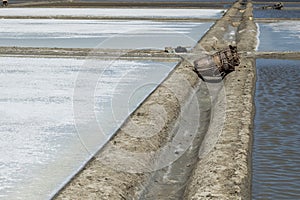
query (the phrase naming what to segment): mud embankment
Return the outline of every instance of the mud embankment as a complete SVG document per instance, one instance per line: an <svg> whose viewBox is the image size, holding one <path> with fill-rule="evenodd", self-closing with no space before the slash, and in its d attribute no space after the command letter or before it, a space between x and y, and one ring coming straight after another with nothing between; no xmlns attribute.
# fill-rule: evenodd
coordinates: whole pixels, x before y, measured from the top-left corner
<svg viewBox="0 0 300 200"><path fill-rule="evenodd" d="M115 135L84 169L66 186L56 198L62 199L138 199L145 195L145 189L159 170L167 170L168 166L180 157L186 150L198 135L198 123L202 123L201 126L205 130L205 120L209 119L209 111L205 107L203 111L204 122L199 122L198 110L197 110L199 103L196 95L199 90L199 77L193 72L188 63L181 62L178 66L164 82L146 100L129 118ZM185 168L189 168L193 163L189 164L184 162ZM173 182L166 177L169 184Z"/></svg>
<svg viewBox="0 0 300 200"><path fill-rule="evenodd" d="M67 58L86 58L93 57L93 59L110 59L114 58L130 60L136 59L141 60L145 59L149 60L168 61L175 61L180 60L180 56L173 53L167 53L163 50L151 49L139 49L135 50L129 49L108 49L86 48L52 48L40 47L42 48L34 47L0 47L0 55L5 56L16 56L27 57L44 57Z"/></svg>
<svg viewBox="0 0 300 200"><path fill-rule="evenodd" d="M214 199L250 199L251 139L253 115L253 96L255 76L254 59L242 58L241 64L236 71L228 75L222 83L205 83L196 75L190 62L182 61L166 79L142 104L127 120L100 152L65 186L55 198L60 199ZM238 1L226 13L223 18L219 20L193 49L191 53L203 52L203 48L210 53L223 48L229 44L237 44L240 51L254 51L256 44L256 27L252 19L252 4L243 5Z"/></svg>
<svg viewBox="0 0 300 200"><path fill-rule="evenodd" d="M226 105L226 117L224 121L222 132L218 139L208 136L202 144L203 148L209 148L212 140L217 142L215 144L206 156L202 156L195 169L192 177L185 194L185 199L250 199L251 189L251 152L254 106L253 100L255 87L255 59L242 57L240 66L232 73L227 76L224 81ZM243 13L242 18L237 28L236 37L236 41L239 51L252 53L254 51L257 43L256 38L257 31L255 23L253 21L252 8L252 4L248 3L245 9L238 9L238 12ZM209 36L209 32L206 37L213 37L213 35Z"/></svg>

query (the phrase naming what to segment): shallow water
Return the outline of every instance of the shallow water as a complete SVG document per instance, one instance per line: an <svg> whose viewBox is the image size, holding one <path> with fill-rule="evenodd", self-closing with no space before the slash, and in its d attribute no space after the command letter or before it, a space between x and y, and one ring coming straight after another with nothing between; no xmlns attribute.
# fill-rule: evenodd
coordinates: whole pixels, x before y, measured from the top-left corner
<svg viewBox="0 0 300 200"><path fill-rule="evenodd" d="M268 9L262 9L263 6L272 6L276 3L281 1L274 1L256 0L254 4L254 8L255 8L253 12L255 18L283 18L288 19L299 18L300 16L300 8L299 10L300 2L297 0L287 0L283 1L283 4L284 6L282 10ZM261 2L263 3L258 3Z"/></svg>
<svg viewBox="0 0 300 200"><path fill-rule="evenodd" d="M258 51L300 51L300 21L280 21L282 22L266 23L259 23L259 28L260 34L259 38L260 42L259 44Z"/></svg>
<svg viewBox="0 0 300 200"><path fill-rule="evenodd" d="M209 28L214 23L210 22L206 23L186 22L163 22L143 21L109 20L68 20L46 19L1 19L0 46L42 47L54 47L77 48L95 48L93 47L104 48L132 49L141 48L150 48L163 49L168 46L176 47L177 46L193 46Z"/></svg>
<svg viewBox="0 0 300 200"><path fill-rule="evenodd" d="M286 60L267 60L261 59L257 61L257 79L255 100L256 112L254 125L253 164L253 177L252 190L253 199L276 199L280 200L285 199L300 199L300 130L300 84L299 80L300 76L300 61Z"/></svg>
<svg viewBox="0 0 300 200"><path fill-rule="evenodd" d="M289 8L287 9L296 8L298 9L300 6L299 0L298 2L284 2L284 8ZM260 9L264 6L269 6L273 5L273 2L269 2L271 3L255 3L254 6L255 9ZM263 13L266 13L264 12L260 12L260 14L256 17L263 17ZM289 16L286 17L290 18Z"/></svg>
<svg viewBox="0 0 300 200"><path fill-rule="evenodd" d="M286 10L279 10L269 9L265 10L261 9L254 9L253 13L255 18L287 18L285 19L299 18L300 14L300 10L299 9L295 10L290 10L292 9ZM291 7L296 7L293 5L291 5ZM297 7L299 7L298 5Z"/></svg>
<svg viewBox="0 0 300 200"><path fill-rule="evenodd" d="M111 61L44 58L22 58L0 57L0 109L1 113L0 120L0 199L48 199L58 187L62 184L112 135L124 120L167 75L174 67L176 63L163 63L148 61L125 61L117 60ZM98 130L92 134L88 134L80 129L91 121L91 115L97 118ZM83 99L75 92L80 90L89 91L93 94L92 99ZM86 110L84 106L89 101L93 102L92 110ZM91 85L92 79L97 77L95 85ZM81 113L74 112L74 107L82 111Z"/></svg>

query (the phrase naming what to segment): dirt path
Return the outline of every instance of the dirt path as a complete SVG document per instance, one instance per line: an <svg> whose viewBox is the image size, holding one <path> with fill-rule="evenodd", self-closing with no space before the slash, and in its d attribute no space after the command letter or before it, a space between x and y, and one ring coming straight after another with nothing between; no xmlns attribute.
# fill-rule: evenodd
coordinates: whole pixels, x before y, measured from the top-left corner
<svg viewBox="0 0 300 200"><path fill-rule="evenodd" d="M208 134L202 145L205 153L205 148L210 148L213 150L207 152L207 155L203 156L200 154L201 159L199 161L187 188L184 199L226 199L230 200L237 199L250 199L251 191L251 149L254 109L253 96L255 88L255 59L242 57L240 66L232 73L228 75L225 79L226 116L222 131L218 139ZM226 41L219 35L222 31L226 32L226 28L229 22L233 26L237 27L236 41L239 51L253 53L257 44L256 37L257 31L255 23L253 21L252 8L252 4L248 3L245 9L237 4L234 6L238 9L232 11L227 21L219 22L220 26L215 28L221 31L212 32L207 34L207 40L201 40L207 44L209 49L215 47L210 44L210 38L217 36L216 43L221 46L226 45ZM231 20L230 16L235 16L242 14L242 18L240 22Z"/></svg>
<svg viewBox="0 0 300 200"><path fill-rule="evenodd" d="M39 57L44 57L67 58L87 58L91 57L94 59L114 59L135 60L133 59L141 60L145 59L150 60L164 61L168 62L180 61L180 56L173 53L167 53L163 50L151 49L141 49L137 50L125 49L104 49L82 48L47 48L43 47L39 48L31 47L0 47L0 52L1 56Z"/></svg>

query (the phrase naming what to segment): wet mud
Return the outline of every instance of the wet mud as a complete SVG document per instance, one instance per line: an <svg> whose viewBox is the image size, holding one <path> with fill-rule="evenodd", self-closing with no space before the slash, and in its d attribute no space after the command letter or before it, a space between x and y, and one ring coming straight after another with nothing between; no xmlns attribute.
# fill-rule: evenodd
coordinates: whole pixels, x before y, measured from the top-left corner
<svg viewBox="0 0 300 200"><path fill-rule="evenodd" d="M180 60L180 56L173 53L167 53L163 50L147 49L134 50L128 49L111 49L79 48L48 48L44 47L40 48L30 47L0 47L0 55L10 56L45 57L56 57L56 58L60 57L65 58L65 57L76 58L76 57L81 58L87 58L91 57L94 59L108 59L112 58L125 59L137 59L142 60L140 59L154 60L173 61Z"/></svg>

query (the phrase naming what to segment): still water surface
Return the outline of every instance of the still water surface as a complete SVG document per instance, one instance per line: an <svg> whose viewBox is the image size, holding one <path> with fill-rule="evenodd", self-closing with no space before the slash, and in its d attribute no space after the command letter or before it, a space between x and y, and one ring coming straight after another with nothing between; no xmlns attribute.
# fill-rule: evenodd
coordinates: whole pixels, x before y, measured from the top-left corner
<svg viewBox="0 0 300 200"><path fill-rule="evenodd" d="M293 199L293 200L300 199L300 113L300 60L267 60L261 59L257 61L257 80L255 101L256 109L253 151L253 199L268 199L272 200Z"/></svg>
<svg viewBox="0 0 300 200"><path fill-rule="evenodd" d="M266 23L259 23L260 37L260 44L258 48L258 51L272 51L270 52L277 51L300 51L300 21L280 21L282 22Z"/></svg>

